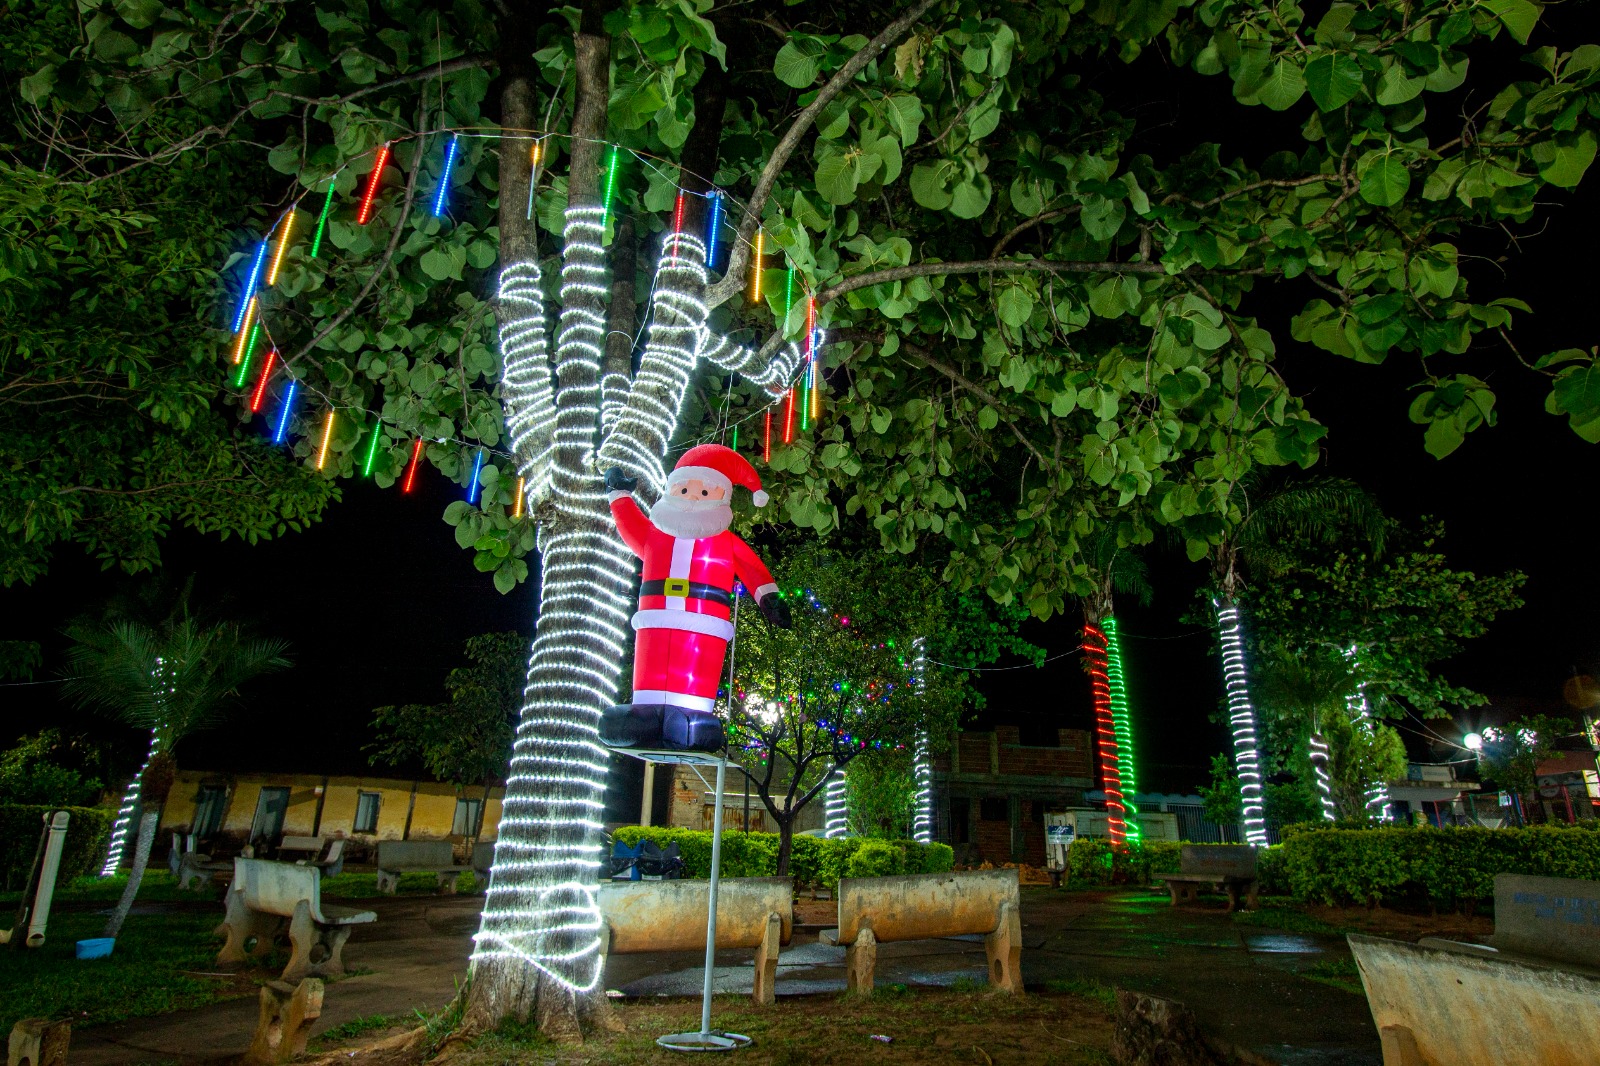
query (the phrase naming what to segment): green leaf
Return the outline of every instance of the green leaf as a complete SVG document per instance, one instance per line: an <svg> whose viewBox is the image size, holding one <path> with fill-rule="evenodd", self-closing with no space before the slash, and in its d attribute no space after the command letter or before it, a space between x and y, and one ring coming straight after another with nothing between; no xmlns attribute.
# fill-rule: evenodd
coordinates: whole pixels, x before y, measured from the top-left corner
<svg viewBox="0 0 1600 1066"><path fill-rule="evenodd" d="M980 429L986 431L994 429L998 425L999 416L996 410L991 406L986 405L979 410L977 420Z"/></svg>
<svg viewBox="0 0 1600 1066"><path fill-rule="evenodd" d="M148 28L156 22L165 10L165 6L162 0L115 0L114 6L117 12L126 23L135 28L142 29Z"/></svg>
<svg viewBox="0 0 1600 1066"><path fill-rule="evenodd" d="M1426 77L1408 77L1400 61L1396 58L1379 78L1375 98L1380 105L1394 106L1408 102L1420 94L1424 90Z"/></svg>
<svg viewBox="0 0 1600 1066"><path fill-rule="evenodd" d="M822 160L816 168L815 182L818 193L830 204L843 205L853 202L860 180L860 170L858 153L851 152L832 155Z"/></svg>
<svg viewBox="0 0 1600 1066"><path fill-rule="evenodd" d="M992 197L992 185L987 176L981 174L960 183L951 191L950 212L960 218L978 218L988 207Z"/></svg>
<svg viewBox="0 0 1600 1066"><path fill-rule="evenodd" d="M18 84L21 96L27 102L35 106L42 106L55 88L57 77L57 68L54 64L41 67L37 72L20 80Z"/></svg>
<svg viewBox="0 0 1600 1066"><path fill-rule="evenodd" d="M1035 302L1034 298L1022 285L1014 284L1008 286L1001 291L997 303L998 314L1002 321L1013 327L1020 327L1026 323L1031 316Z"/></svg>
<svg viewBox="0 0 1600 1066"><path fill-rule="evenodd" d="M1013 181L1009 191L1012 207L1025 216L1033 217L1043 211L1044 206L1040 184L1037 179L1019 175Z"/></svg>
<svg viewBox="0 0 1600 1066"><path fill-rule="evenodd" d="M1561 372L1554 381L1545 407L1552 413L1568 415L1570 428L1588 443L1600 443L1600 360L1591 357L1588 366L1569 367Z"/></svg>
<svg viewBox="0 0 1600 1066"><path fill-rule="evenodd" d="M775 57L773 71L776 77L785 84L796 89L808 88L820 74L822 46L815 41L805 38L798 38L785 43Z"/></svg>
<svg viewBox="0 0 1600 1066"><path fill-rule="evenodd" d="M920 163L913 167L909 183L913 197L918 204L930 210L940 211L950 206L952 199L951 193L945 188L945 183L953 165L947 159L932 162Z"/></svg>
<svg viewBox="0 0 1600 1066"><path fill-rule="evenodd" d="M466 254L464 249L453 245L444 245L431 248L420 257L419 264L425 273L436 281L459 280L466 263Z"/></svg>
<svg viewBox="0 0 1600 1066"><path fill-rule="evenodd" d="M1410 186L1410 175L1404 164L1391 152L1373 153L1359 170L1360 197L1375 206L1390 206L1401 202Z"/></svg>
<svg viewBox="0 0 1600 1066"><path fill-rule="evenodd" d="M1591 130L1585 130L1567 144L1555 144L1552 151L1542 152L1535 146L1534 157L1539 163L1539 174L1551 184L1564 188L1576 188L1596 157L1596 136ZM1540 157L1549 155L1548 162Z"/></svg>
<svg viewBox="0 0 1600 1066"><path fill-rule="evenodd" d="M1526 44L1540 16L1540 8L1527 0L1485 0L1483 6L1497 17L1504 25L1513 38L1520 44Z"/></svg>
<svg viewBox="0 0 1600 1066"><path fill-rule="evenodd" d="M1330 112L1342 107L1360 93L1363 83L1362 67L1353 56L1342 54L1324 54L1312 60L1306 67L1305 82L1315 104L1321 111Z"/></svg>
<svg viewBox="0 0 1600 1066"><path fill-rule="evenodd" d="M1256 88L1255 95L1260 102L1271 110L1283 111L1295 104L1306 91L1306 80L1299 67L1286 57L1280 57Z"/></svg>
<svg viewBox="0 0 1600 1066"><path fill-rule="evenodd" d="M924 115L922 104L918 98L904 94L898 94L887 97L884 101L887 106L887 116L901 139L902 146L908 148L916 141Z"/></svg>

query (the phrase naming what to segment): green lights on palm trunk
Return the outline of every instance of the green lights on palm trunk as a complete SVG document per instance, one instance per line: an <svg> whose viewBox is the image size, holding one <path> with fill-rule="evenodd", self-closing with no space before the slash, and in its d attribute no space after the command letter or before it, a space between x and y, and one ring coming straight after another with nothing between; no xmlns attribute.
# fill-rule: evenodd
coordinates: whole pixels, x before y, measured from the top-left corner
<svg viewBox="0 0 1600 1066"><path fill-rule="evenodd" d="M1117 762L1123 798L1127 840L1132 844L1141 840L1137 808L1133 798L1137 789L1133 759L1130 720L1118 625L1114 617L1106 617L1102 623L1106 641L1107 675L1111 708L1117 744Z"/></svg>

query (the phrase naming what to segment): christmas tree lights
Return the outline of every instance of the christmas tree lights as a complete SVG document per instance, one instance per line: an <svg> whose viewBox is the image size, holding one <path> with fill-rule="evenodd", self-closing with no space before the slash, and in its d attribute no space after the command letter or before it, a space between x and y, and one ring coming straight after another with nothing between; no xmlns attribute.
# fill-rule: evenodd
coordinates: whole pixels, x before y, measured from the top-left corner
<svg viewBox="0 0 1600 1066"><path fill-rule="evenodd" d="M532 220L535 205L540 166L543 149L543 140L535 140L530 147L530 175L526 219Z"/></svg>
<svg viewBox="0 0 1600 1066"><path fill-rule="evenodd" d="M334 201L335 187L335 181L330 177L326 196L317 222L309 257L315 260L318 256L326 225Z"/></svg>
<svg viewBox="0 0 1600 1066"><path fill-rule="evenodd" d="M275 286L291 237L294 226L295 210L292 206L284 212L279 224L279 239L265 283L268 288Z"/></svg>
<svg viewBox="0 0 1600 1066"><path fill-rule="evenodd" d="M602 237L610 223L611 207L613 199L616 179L619 163L618 159L619 151L617 147L613 145L607 172L607 177L600 224Z"/></svg>
<svg viewBox="0 0 1600 1066"><path fill-rule="evenodd" d="M516 492L513 505L512 519L519 519L523 517L524 502L526 489L526 478L519 476L517 480Z"/></svg>
<svg viewBox="0 0 1600 1066"><path fill-rule="evenodd" d="M331 407L327 414L316 465L317 470L323 470L325 466L332 434L336 418L335 412Z"/></svg>
<svg viewBox="0 0 1600 1066"><path fill-rule="evenodd" d="M268 250L268 241L264 239L259 242L248 279L241 295L241 304L235 320L233 332L238 333L243 332L249 321L249 316L255 312L257 287Z"/></svg>
<svg viewBox="0 0 1600 1066"><path fill-rule="evenodd" d="M236 357L237 369L233 383L234 388L242 388L246 380L261 328L258 320L252 328L242 350Z"/></svg>
<svg viewBox="0 0 1600 1066"><path fill-rule="evenodd" d="M913 762L913 773L916 790L913 807L914 813L912 832L912 839L924 844L932 842L934 827L932 767L929 752L929 737L924 729L918 732ZM920 689L924 684L924 672L926 668L925 638L918 637L913 641L914 655L912 667L915 683Z"/></svg>
<svg viewBox="0 0 1600 1066"><path fill-rule="evenodd" d="M381 182L383 171L388 161L390 150L390 145L386 143L380 147L375 156L374 162L358 213L357 221L359 225L366 225L371 220L375 197Z"/></svg>
<svg viewBox="0 0 1600 1066"><path fill-rule="evenodd" d="M1142 836L1137 818L1138 810L1132 798L1137 789L1133 755L1130 718L1118 628L1115 618L1107 616L1103 621L1103 632L1106 643L1106 672L1109 700L1115 730L1119 786L1123 800L1126 839L1132 843L1139 843Z"/></svg>
<svg viewBox="0 0 1600 1066"><path fill-rule="evenodd" d="M418 468L420 464L424 443L423 439L419 437L414 444L412 456L405 475L402 491L409 494L413 489Z"/></svg>
<svg viewBox="0 0 1600 1066"><path fill-rule="evenodd" d="M1242 827L1246 843L1264 847L1268 842L1264 817L1263 792L1254 709L1249 696L1240 611L1235 605L1222 606L1221 601L1214 601L1218 622L1231 728L1233 733L1235 773L1240 785Z"/></svg>
<svg viewBox="0 0 1600 1066"><path fill-rule="evenodd" d="M1375 734L1376 727L1371 715L1364 681L1359 681L1346 698L1347 709L1357 731L1368 740ZM1379 821L1390 821L1390 795L1387 782L1379 780L1372 783L1365 791L1366 808L1370 816ZM1353 670L1359 665L1356 647L1352 647L1344 653Z"/></svg>
<svg viewBox="0 0 1600 1066"><path fill-rule="evenodd" d="M1320 808L1324 820L1331 823L1337 820L1337 810L1332 798L1331 777L1328 771L1330 748L1319 733L1313 732L1309 739L1309 759L1313 770Z"/></svg>
<svg viewBox="0 0 1600 1066"><path fill-rule="evenodd" d="M362 472L363 476L371 476L373 471L376 457L382 434L381 424L375 421L373 426L372 433L364 459Z"/></svg>
<svg viewBox="0 0 1600 1066"><path fill-rule="evenodd" d="M479 491L479 479L482 469L484 457L484 452L481 448L476 451L472 474L468 486L467 503L476 505L478 499Z"/></svg>
<svg viewBox="0 0 1600 1066"><path fill-rule="evenodd" d="M1108 831L1113 847L1125 847L1126 833L1115 724L1111 709L1109 680L1107 674L1107 643L1103 630L1095 623L1086 623L1083 629L1083 645L1084 661L1090 680L1092 700L1096 717L1096 745L1100 759L1102 779L1108 814Z"/></svg>
<svg viewBox="0 0 1600 1066"><path fill-rule="evenodd" d="M232 361L236 366L243 361L245 349L250 337L250 331L247 327L253 324L258 326L259 322L253 322L254 317L257 306L257 300L256 296L251 296L242 309L243 312L239 320L239 327L236 331L237 339Z"/></svg>
<svg viewBox="0 0 1600 1066"><path fill-rule="evenodd" d="M441 217L443 214L459 143L458 138L452 135L448 146L441 175L438 184L431 211L434 217Z"/></svg>
<svg viewBox="0 0 1600 1066"><path fill-rule="evenodd" d="M760 306L762 294L762 275L764 248L764 231L758 229L755 235L754 250L751 260L751 304Z"/></svg>
<svg viewBox="0 0 1600 1066"><path fill-rule="evenodd" d="M709 195L710 202L707 239L706 265L709 270L714 270L716 266L719 236L722 216L722 193L714 189Z"/></svg>
<svg viewBox="0 0 1600 1066"><path fill-rule="evenodd" d="M281 444L285 442L290 420L294 400L298 386L298 381L291 377L281 403L281 409L278 423L274 436L274 444ZM269 365L271 360L269 352Z"/></svg>
<svg viewBox="0 0 1600 1066"><path fill-rule="evenodd" d="M824 836L828 838L841 838L848 835L848 795L846 775L844 770L835 768L825 789L824 804Z"/></svg>
<svg viewBox="0 0 1600 1066"><path fill-rule="evenodd" d="M763 461L770 464L771 456L772 430L772 412L770 406L764 411Z"/></svg>
<svg viewBox="0 0 1600 1066"><path fill-rule="evenodd" d="M266 389L270 381L277 353L276 349L272 348L268 351L259 376L256 388L253 393L250 403L250 410L252 414L260 413L263 405Z"/></svg>

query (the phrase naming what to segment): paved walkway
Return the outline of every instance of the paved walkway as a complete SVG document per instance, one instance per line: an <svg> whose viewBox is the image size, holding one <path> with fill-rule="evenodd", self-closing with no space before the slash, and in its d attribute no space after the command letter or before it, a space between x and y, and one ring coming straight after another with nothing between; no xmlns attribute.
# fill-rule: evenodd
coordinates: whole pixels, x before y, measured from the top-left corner
<svg viewBox="0 0 1600 1066"><path fill-rule="evenodd" d="M1142 890L1074 894L1028 887L1023 900L1023 979L1036 987L1053 980L1093 980L1181 1000L1193 1008L1208 1033L1283 1066L1378 1066L1382 1059L1365 998L1298 976L1317 962L1347 954L1342 938L1289 936L1231 922L1220 899L1199 907L1171 908L1165 896ZM378 923L357 927L345 951L348 965L370 971L328 986L317 1032L361 1017L437 1011L450 1000L464 971L482 897L377 900ZM238 1055L247 1048L258 1010L254 999L74 1032L73 1065L214 1061ZM938 985L986 979L981 937L879 945L879 984ZM613 956L608 963L605 986L633 996L697 996L702 978L700 953ZM780 996L836 992L844 989L843 949L817 944L815 930L800 928L781 958L777 991ZM749 992L753 970L749 951L720 951L713 981L718 992Z"/></svg>

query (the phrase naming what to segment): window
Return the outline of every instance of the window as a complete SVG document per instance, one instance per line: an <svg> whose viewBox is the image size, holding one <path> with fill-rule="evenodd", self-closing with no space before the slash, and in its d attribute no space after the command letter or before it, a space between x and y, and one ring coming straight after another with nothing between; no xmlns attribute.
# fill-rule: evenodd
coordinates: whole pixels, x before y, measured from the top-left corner
<svg viewBox="0 0 1600 1066"><path fill-rule="evenodd" d="M478 828L482 803L482 799L470 799L458 798L451 833L457 836L471 836L476 834Z"/></svg>
<svg viewBox="0 0 1600 1066"><path fill-rule="evenodd" d="M1031 819L1033 823L1041 825L1045 822L1045 802L1036 800L1031 802Z"/></svg>
<svg viewBox="0 0 1600 1066"><path fill-rule="evenodd" d="M965 797L952 797L950 801L950 832L952 843L959 844L970 843L970 800Z"/></svg>
<svg viewBox="0 0 1600 1066"><path fill-rule="evenodd" d="M223 786L203 785L198 789L192 831L198 838L205 838L217 832L220 827L223 816L227 793Z"/></svg>
<svg viewBox="0 0 1600 1066"><path fill-rule="evenodd" d="M251 842L266 842L275 841L281 835L284 819L288 804L290 790L285 787L263 787L260 791L250 836Z"/></svg>
<svg viewBox="0 0 1600 1066"><path fill-rule="evenodd" d="M379 792L359 792L353 827L353 832L364 833L376 833L381 799Z"/></svg>
<svg viewBox="0 0 1600 1066"><path fill-rule="evenodd" d="M1009 822L1009 805L1006 797L985 797L980 800L980 819L986 821Z"/></svg>

